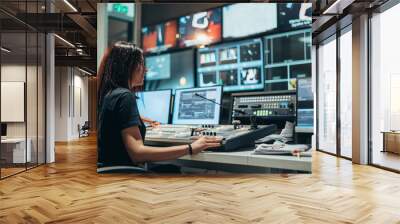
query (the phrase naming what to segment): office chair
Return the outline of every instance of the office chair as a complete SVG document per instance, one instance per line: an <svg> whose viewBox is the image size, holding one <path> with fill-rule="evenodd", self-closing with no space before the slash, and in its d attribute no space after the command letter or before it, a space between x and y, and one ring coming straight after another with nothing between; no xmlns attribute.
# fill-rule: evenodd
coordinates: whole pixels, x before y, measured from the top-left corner
<svg viewBox="0 0 400 224"><path fill-rule="evenodd" d="M104 166L100 163L96 163L98 164L97 172L100 174L119 173L140 173L144 174L144 173L148 174L152 173L161 174L180 174L182 173L181 168L180 166L162 162L158 162L156 163L145 163L144 167L132 166Z"/></svg>
<svg viewBox="0 0 400 224"><path fill-rule="evenodd" d="M101 163L97 163L97 173L101 174L118 173L147 173L147 166L144 168L136 166L105 166Z"/></svg>
<svg viewBox="0 0 400 224"><path fill-rule="evenodd" d="M87 137L89 134L90 127L89 123L90 125L89 121L85 121L84 125L80 126L78 123L79 138L82 137Z"/></svg>

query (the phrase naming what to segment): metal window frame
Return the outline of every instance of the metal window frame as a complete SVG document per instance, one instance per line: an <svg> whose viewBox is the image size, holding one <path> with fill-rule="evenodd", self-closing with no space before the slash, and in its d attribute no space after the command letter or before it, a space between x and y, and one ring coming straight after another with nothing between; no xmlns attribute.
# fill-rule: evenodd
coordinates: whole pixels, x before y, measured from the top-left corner
<svg viewBox="0 0 400 224"><path fill-rule="evenodd" d="M341 92L340 85L341 78L340 51L340 45L341 39L340 41L341 36L351 30L346 30L353 24L351 23L341 28L336 30L336 32L319 41L316 47L316 107L316 141L316 150L321 152L341 158L352 161L352 158L342 155L341 144L341 119L340 114L341 110L340 105L341 101L340 92ZM335 59L336 67L336 149L335 153L330 152L323 149L320 149L319 144L319 94L319 66L320 68L319 61L319 48L322 42L336 41L336 61ZM332 38L332 40L328 39Z"/></svg>

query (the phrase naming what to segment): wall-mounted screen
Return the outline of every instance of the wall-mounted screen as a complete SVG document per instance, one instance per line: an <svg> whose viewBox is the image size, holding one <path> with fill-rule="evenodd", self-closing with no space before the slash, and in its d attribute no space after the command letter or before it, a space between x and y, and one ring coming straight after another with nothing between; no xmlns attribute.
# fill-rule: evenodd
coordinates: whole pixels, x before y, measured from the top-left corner
<svg viewBox="0 0 400 224"><path fill-rule="evenodd" d="M222 26L221 22L222 22L221 8L216 8L211 10L197 13L196 14L184 16L179 18L179 47L186 47L200 45L205 45L221 41Z"/></svg>
<svg viewBox="0 0 400 224"><path fill-rule="evenodd" d="M314 98L312 88L312 79L310 78L302 78L297 80L298 84L297 85L297 100L300 101L313 101Z"/></svg>
<svg viewBox="0 0 400 224"><path fill-rule="evenodd" d="M223 85L225 92L254 90L259 89L263 89L264 85L264 73L262 68L263 64L262 45L261 39L257 38L243 41L225 44L216 45L212 47L198 49L197 58L198 65L197 69L198 81L198 85L202 87L206 86Z"/></svg>
<svg viewBox="0 0 400 224"><path fill-rule="evenodd" d="M312 21L312 3L281 3L279 4L278 5L278 20L279 28L293 29L298 28L311 27Z"/></svg>
<svg viewBox="0 0 400 224"><path fill-rule="evenodd" d="M215 86L213 87L198 88L184 89L176 90L173 113L173 117L172 124L219 124L220 114L220 108L219 104L221 103L222 95L222 86ZM216 104L210 101L216 102Z"/></svg>
<svg viewBox="0 0 400 224"><path fill-rule="evenodd" d="M296 88L293 84L297 78L311 77L311 60L310 56L311 46L311 33L309 28L300 30L265 36L264 41L264 53L265 83L267 91L278 90L288 90Z"/></svg>
<svg viewBox="0 0 400 224"><path fill-rule="evenodd" d="M304 63L306 64L301 64L291 65L290 68L290 76L293 78L302 78L311 77L311 73L312 67L311 63Z"/></svg>
<svg viewBox="0 0 400 224"><path fill-rule="evenodd" d="M150 90L171 89L175 92L175 89L185 88L189 88L194 87L194 52L191 48L190 50L180 51L168 54L164 54L156 56L155 57L165 57L165 60L158 60L160 64L158 64L157 60L150 59L151 63L155 61L155 64L145 65L149 67L149 78L145 74L145 90L149 91ZM154 57L155 56L146 57L146 62L148 62L148 58ZM151 66L156 69L151 70L150 66ZM166 62L169 61L169 64Z"/></svg>
<svg viewBox="0 0 400 224"><path fill-rule="evenodd" d="M268 31L277 28L277 3L240 3L223 7L223 38L234 38L243 37L260 33Z"/></svg>
<svg viewBox="0 0 400 224"><path fill-rule="evenodd" d="M288 63L296 61L301 61L310 60L308 55L307 48L311 48L309 44L311 41L310 30L304 30L284 33L282 34L266 36L265 41L265 46L266 64Z"/></svg>
<svg viewBox="0 0 400 224"><path fill-rule="evenodd" d="M157 80L166 79L170 78L171 74L170 75L171 70L170 65L171 67L171 55L169 54L162 54L164 55L150 56L145 58L145 63L146 67L148 70L146 74L146 79L149 80Z"/></svg>
<svg viewBox="0 0 400 224"><path fill-rule="evenodd" d="M171 103L171 90L161 90L159 91L149 91L141 92L136 95L138 96L137 103L138 109L141 116L159 122L163 124L167 124L169 119L169 114Z"/></svg>
<svg viewBox="0 0 400 224"><path fill-rule="evenodd" d="M142 47L144 52L157 52L169 49L175 47L177 42L177 20L173 20L152 26L142 27Z"/></svg>

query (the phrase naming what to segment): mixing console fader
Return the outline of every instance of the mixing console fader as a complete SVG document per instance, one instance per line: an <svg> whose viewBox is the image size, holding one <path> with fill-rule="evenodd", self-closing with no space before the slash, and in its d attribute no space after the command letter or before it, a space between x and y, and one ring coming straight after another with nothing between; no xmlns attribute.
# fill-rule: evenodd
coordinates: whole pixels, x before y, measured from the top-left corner
<svg viewBox="0 0 400 224"><path fill-rule="evenodd" d="M220 137L223 139L221 147L214 150L219 151L234 151L254 146L255 140L262 138L275 132L277 127L274 125L268 125L260 126L256 129L249 129L249 126L244 126L236 127L232 125L198 125L194 126L184 125L161 125L154 128L149 128L146 133L145 145L167 146L181 144L188 144L196 140L200 136L213 136Z"/></svg>

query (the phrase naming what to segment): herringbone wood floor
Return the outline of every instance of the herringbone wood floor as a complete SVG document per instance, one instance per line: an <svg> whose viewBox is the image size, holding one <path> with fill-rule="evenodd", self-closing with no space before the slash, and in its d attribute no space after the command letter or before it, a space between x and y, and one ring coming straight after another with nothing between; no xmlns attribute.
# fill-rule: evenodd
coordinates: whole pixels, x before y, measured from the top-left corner
<svg viewBox="0 0 400 224"><path fill-rule="evenodd" d="M400 223L400 175L375 168L366 166L353 165L348 161L321 153L315 153L313 160L313 175L247 175L203 176L144 176L136 174L114 174L100 175L96 173L96 142L94 137L66 144L57 144L56 163L40 167L7 179L0 181L0 223L175 223L346 223Z"/></svg>

